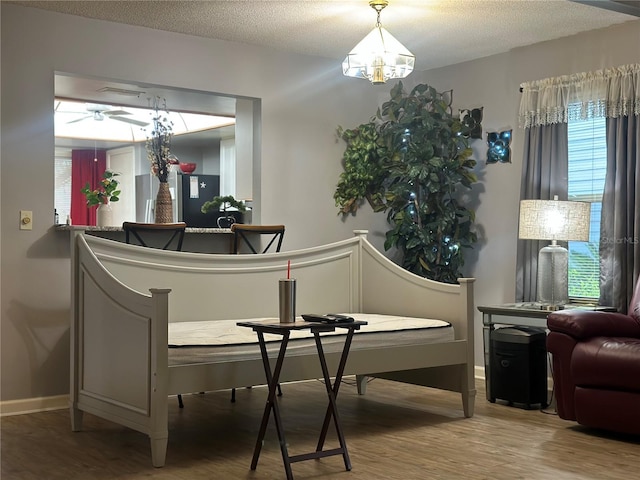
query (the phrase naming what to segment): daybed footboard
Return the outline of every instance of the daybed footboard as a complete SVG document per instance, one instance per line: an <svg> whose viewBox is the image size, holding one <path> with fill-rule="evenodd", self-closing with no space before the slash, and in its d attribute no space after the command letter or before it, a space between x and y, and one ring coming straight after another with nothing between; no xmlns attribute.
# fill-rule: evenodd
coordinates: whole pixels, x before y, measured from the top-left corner
<svg viewBox="0 0 640 480"><path fill-rule="evenodd" d="M70 399L72 429L76 431L82 429L82 411L88 412L149 435L152 447L152 461L154 466L164 466L168 434L167 415L168 354L167 349L168 295L171 289L150 289L150 295L144 295L128 288L108 273L88 248L84 238L79 237L75 259L73 325L71 331L71 373L72 383Z"/></svg>
<svg viewBox="0 0 640 480"><path fill-rule="evenodd" d="M455 341L444 344L436 344L426 347L435 354L423 360L422 368L404 368L398 371L389 372L389 368L382 370L369 370L371 376L453 391L461 393L465 417L473 416L476 393L474 367L474 317L473 278L458 278L459 284L446 284L429 280L406 271L391 261L374 248L366 239L362 237L362 269L361 273L362 285L362 312L437 319L450 322L454 327Z"/></svg>

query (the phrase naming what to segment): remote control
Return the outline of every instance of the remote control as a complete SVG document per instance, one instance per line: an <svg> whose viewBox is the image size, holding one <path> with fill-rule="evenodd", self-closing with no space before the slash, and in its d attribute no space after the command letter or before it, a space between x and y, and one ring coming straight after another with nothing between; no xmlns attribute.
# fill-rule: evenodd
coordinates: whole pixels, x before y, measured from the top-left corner
<svg viewBox="0 0 640 480"><path fill-rule="evenodd" d="M337 314L302 314L302 318L306 321L312 322L331 323L347 323L355 321L353 318L348 316Z"/></svg>

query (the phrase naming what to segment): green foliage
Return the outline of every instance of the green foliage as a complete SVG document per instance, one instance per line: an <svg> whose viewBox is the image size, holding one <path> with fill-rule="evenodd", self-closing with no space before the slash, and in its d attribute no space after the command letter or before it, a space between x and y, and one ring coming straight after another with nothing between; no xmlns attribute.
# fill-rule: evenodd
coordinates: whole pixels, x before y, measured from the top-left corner
<svg viewBox="0 0 640 480"><path fill-rule="evenodd" d="M384 192L382 186L385 175L382 160L386 155L386 150L381 143L375 124L371 122L349 130L338 129L338 135L348 144L343 157L344 171L341 175L334 196L336 203L342 214L355 213L359 207L360 199L366 199L375 211L384 211L385 207L383 197Z"/></svg>
<svg viewBox="0 0 640 480"><path fill-rule="evenodd" d="M463 249L471 247L478 239L473 229L475 213L460 203L458 199L461 187L470 188L477 179L472 170L476 164L466 138L460 135L462 126L459 120L453 117L445 96L427 85L418 85L407 95L400 81L391 91L391 99L383 104L371 121L352 130L339 129L338 134L348 143L343 158L345 171L341 175L334 197L342 214L355 213L365 198L375 211L387 211L387 219L392 228L386 233L385 249L396 247L403 255L402 266L413 273L441 282L456 283L464 263Z"/></svg>
<svg viewBox="0 0 640 480"><path fill-rule="evenodd" d="M86 197L87 203L89 207L110 202L108 201L115 202L119 201L119 196L121 192L118 188L119 182L114 178L120 174L106 170L103 174L99 187L93 190L91 190L89 182L87 182L85 186L81 191Z"/></svg>
<svg viewBox="0 0 640 480"><path fill-rule="evenodd" d="M216 196L210 201L204 203L201 208L201 212L205 214L212 211L220 211L220 207L222 207L222 210L226 213L227 208L233 207L242 212L246 212L246 207L243 201L237 200L231 195L225 196Z"/></svg>

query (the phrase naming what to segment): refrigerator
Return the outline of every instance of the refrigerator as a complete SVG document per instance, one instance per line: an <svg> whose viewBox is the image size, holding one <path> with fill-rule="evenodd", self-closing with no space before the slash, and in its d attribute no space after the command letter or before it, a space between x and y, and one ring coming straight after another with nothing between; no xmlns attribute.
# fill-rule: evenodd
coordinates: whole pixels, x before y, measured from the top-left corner
<svg viewBox="0 0 640 480"><path fill-rule="evenodd" d="M220 193L220 175L182 174L174 173L169 175L168 182L173 201L173 222L185 222L188 227L204 228L211 227L217 227L217 219L220 215L216 212L203 214L200 209L205 202L211 200ZM155 198L158 188L158 178L150 174L136 176L136 222L154 223L154 210Z"/></svg>

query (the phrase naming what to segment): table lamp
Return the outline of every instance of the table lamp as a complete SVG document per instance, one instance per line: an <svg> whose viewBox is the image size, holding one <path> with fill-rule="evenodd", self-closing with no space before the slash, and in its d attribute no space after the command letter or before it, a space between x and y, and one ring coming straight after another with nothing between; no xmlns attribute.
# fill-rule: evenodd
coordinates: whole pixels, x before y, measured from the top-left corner
<svg viewBox="0 0 640 480"><path fill-rule="evenodd" d="M557 241L589 241L590 213L590 202L560 201L556 195L553 200L524 200L520 202L519 239L552 240L552 244L542 248L539 253L538 260L537 285L537 301L542 309L553 310L561 309L569 302L568 293L568 250L562 246L557 244Z"/></svg>

